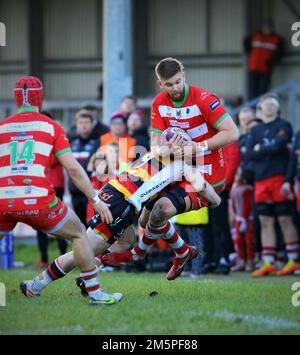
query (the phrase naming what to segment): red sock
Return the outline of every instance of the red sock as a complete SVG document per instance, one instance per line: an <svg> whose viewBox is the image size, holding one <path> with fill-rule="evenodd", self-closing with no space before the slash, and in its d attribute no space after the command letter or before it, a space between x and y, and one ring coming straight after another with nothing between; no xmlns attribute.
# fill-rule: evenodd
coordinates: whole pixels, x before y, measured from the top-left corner
<svg viewBox="0 0 300 355"><path fill-rule="evenodd" d="M246 248L247 260L249 261L254 260L254 235L253 226L253 222L254 221L250 220L248 222L248 230L247 230L245 239L246 243Z"/></svg>
<svg viewBox="0 0 300 355"><path fill-rule="evenodd" d="M145 230L140 239L138 244L132 249L132 253L137 255L142 256L146 253L150 246L157 241L157 239L161 238L164 234L166 230L167 226L167 224L165 224L161 226L154 226L148 222Z"/></svg>
<svg viewBox="0 0 300 355"><path fill-rule="evenodd" d="M177 258L182 258L186 256L189 250L189 246L187 245L176 231L173 225L169 222L168 222L166 226L164 235L163 235L162 239L166 241L174 251L176 255Z"/></svg>

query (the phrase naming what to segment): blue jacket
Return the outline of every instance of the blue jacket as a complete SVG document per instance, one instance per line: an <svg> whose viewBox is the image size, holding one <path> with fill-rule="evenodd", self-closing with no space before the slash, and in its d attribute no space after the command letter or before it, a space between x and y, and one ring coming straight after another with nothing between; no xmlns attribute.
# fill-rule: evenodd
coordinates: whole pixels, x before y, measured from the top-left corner
<svg viewBox="0 0 300 355"><path fill-rule="evenodd" d="M261 123L254 127L249 134L247 141L247 159L254 160L255 172L255 181L261 181L277 175L286 175L290 156L289 145L291 142L293 133L291 124L287 121L278 117L273 122L267 123ZM255 152L254 147L258 144L260 145L260 149Z"/></svg>
<svg viewBox="0 0 300 355"><path fill-rule="evenodd" d="M300 131L298 131L296 135L293 143L293 147L289 163L288 170L285 181L290 183L293 184L296 176L297 179L299 183L300 181Z"/></svg>

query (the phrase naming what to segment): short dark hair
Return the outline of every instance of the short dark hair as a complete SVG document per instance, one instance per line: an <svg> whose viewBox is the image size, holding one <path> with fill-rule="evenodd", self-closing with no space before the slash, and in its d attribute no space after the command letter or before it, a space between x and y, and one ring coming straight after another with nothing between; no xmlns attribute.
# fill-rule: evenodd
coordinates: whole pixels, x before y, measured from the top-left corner
<svg viewBox="0 0 300 355"><path fill-rule="evenodd" d="M83 118L85 119L89 119L91 122L92 124L94 121L93 116L90 114L84 112L80 113L80 112L76 114L75 118L75 122L77 123L79 119Z"/></svg>
<svg viewBox="0 0 300 355"><path fill-rule="evenodd" d="M168 79L172 77L178 73L178 72L182 72L184 71L184 67L182 63L178 60L174 58L170 57L168 58L163 59L156 65L155 70L156 76L160 79Z"/></svg>
<svg viewBox="0 0 300 355"><path fill-rule="evenodd" d="M121 102L122 102L126 99L129 99L134 101L135 104L137 102L137 98L135 96L131 95L127 95L123 97L122 98Z"/></svg>

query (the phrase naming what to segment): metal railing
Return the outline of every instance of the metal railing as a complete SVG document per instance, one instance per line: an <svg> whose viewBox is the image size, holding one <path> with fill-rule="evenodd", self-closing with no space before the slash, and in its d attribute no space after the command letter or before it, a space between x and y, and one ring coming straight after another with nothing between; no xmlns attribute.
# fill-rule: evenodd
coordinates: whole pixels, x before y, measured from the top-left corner
<svg viewBox="0 0 300 355"><path fill-rule="evenodd" d="M43 109L53 112L56 116L63 124L65 128L69 128L73 124L75 112L87 104L95 106L100 111L100 117L102 117L102 111L103 105L101 100L88 100L66 101L55 101L45 100L44 102ZM300 90L300 76L278 87L269 91L276 94L288 101L286 117L292 124L295 129L297 126L297 114L298 116L297 104L300 97L298 97ZM8 116L16 112L15 102L11 100L0 100L0 110L1 114L0 119ZM250 106L255 107L261 97L258 97L247 102L236 108L228 110L232 117L236 117L239 112L243 107ZM138 107L145 109L150 109L153 98L142 98L138 99ZM109 123L109 118L102 118L103 122Z"/></svg>
<svg viewBox="0 0 300 355"><path fill-rule="evenodd" d="M298 96L300 92L300 76L280 86L270 90L269 92L276 94L281 97L281 96L288 101L288 105L287 110L286 117L292 124L295 129L297 126L297 118L298 113L297 106L299 97ZM258 97L247 102L234 109L230 110L231 117L236 117L240 110L244 107L248 106L255 107L260 100L261 96Z"/></svg>

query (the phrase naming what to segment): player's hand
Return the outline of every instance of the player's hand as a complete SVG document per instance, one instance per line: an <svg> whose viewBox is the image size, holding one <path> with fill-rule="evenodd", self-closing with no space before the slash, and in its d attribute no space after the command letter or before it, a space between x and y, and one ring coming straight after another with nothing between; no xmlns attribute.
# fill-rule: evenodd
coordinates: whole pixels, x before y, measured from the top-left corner
<svg viewBox="0 0 300 355"><path fill-rule="evenodd" d="M256 144L254 147L254 151L257 152L261 151L260 150L260 144Z"/></svg>
<svg viewBox="0 0 300 355"><path fill-rule="evenodd" d="M281 187L280 192L281 195L286 196L287 196L289 200L293 200L294 198L294 196L291 184L289 182L285 182Z"/></svg>
<svg viewBox="0 0 300 355"><path fill-rule="evenodd" d="M169 143L172 147L174 146L179 147L183 147L186 141L185 140L179 133L175 133L171 139L170 139Z"/></svg>
<svg viewBox="0 0 300 355"><path fill-rule="evenodd" d="M110 205L100 200L99 202L95 203L94 203L93 207L96 213L98 213L100 216L102 221L107 224L111 224L113 222L113 218L111 212L109 208Z"/></svg>

